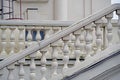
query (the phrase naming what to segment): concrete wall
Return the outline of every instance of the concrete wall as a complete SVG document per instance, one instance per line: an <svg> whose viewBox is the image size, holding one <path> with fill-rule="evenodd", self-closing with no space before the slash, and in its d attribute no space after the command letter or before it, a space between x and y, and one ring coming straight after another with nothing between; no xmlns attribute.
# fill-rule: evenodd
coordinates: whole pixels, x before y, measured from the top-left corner
<svg viewBox="0 0 120 80"><path fill-rule="evenodd" d="M85 17L86 17L98 11L99 10L104 8L110 5L111 4L111 0L48 0L48 2L36 2L32 3L28 2L30 3L23 2L22 5L22 11L23 15L22 15L24 19L27 19L27 17L28 16L28 19L32 20L64 20L62 21L66 20L70 20L74 21L82 19ZM19 2L15 2L15 7L14 5L15 11L15 17L19 17ZM26 10L28 8L38 8L38 10L33 10L29 11L29 14L27 15Z"/></svg>

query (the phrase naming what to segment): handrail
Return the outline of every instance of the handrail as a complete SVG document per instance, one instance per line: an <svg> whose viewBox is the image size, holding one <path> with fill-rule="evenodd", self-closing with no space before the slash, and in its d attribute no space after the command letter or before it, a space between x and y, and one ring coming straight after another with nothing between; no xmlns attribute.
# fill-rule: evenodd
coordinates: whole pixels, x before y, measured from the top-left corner
<svg viewBox="0 0 120 80"><path fill-rule="evenodd" d="M61 21L47 20L38 21L28 20L0 20L0 25L1 25L5 26L3 25L8 26L6 25L11 26L69 26L74 23L72 22L74 21Z"/></svg>
<svg viewBox="0 0 120 80"><path fill-rule="evenodd" d="M40 49L41 49L54 42L65 36L66 36L71 33L83 27L84 26L85 26L91 23L96 20L97 20L106 15L118 9L120 9L120 4L114 4L110 6L92 15L82 20L81 20L74 24L59 32L56 32L58 33L51 35L53 36L49 38L37 43L34 45L33 45L26 49L21 52L18 53L20 54L15 54L7 58L0 62L0 69L1 69L17 61L18 60L19 60L25 57L26 56L31 54L35 52Z"/></svg>

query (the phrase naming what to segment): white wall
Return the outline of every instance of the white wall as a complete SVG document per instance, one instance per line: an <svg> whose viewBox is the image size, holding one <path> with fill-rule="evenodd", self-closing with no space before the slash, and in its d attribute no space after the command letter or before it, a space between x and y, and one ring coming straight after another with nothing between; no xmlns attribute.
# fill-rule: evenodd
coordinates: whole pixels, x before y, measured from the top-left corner
<svg viewBox="0 0 120 80"><path fill-rule="evenodd" d="M33 9L32 11L28 16L29 19L32 20L49 20L53 19L53 0L48 1L50 2L40 2L42 3L38 2L32 3L27 3L23 2L22 5L22 11L23 15L22 16L25 20L27 15L26 14L26 9L29 8L38 8L38 11L33 12L35 11ZM16 1L15 10L15 17L19 17L19 2L17 3Z"/></svg>
<svg viewBox="0 0 120 80"><path fill-rule="evenodd" d="M22 3L22 11L24 15L21 15L25 17L23 18L26 19L26 9L29 8L38 8L38 11L31 11L31 13L29 15L29 19L32 20L30 19L37 20L35 19L40 20L63 20L64 22L64 20L68 21L66 20L74 21L78 20L83 19L83 18L88 16L99 10L104 8L110 5L111 4L111 0L48 0L48 2L43 2L39 3L41 2L35 3ZM19 3L20 2L16 3L15 10L15 16L18 17L19 17Z"/></svg>

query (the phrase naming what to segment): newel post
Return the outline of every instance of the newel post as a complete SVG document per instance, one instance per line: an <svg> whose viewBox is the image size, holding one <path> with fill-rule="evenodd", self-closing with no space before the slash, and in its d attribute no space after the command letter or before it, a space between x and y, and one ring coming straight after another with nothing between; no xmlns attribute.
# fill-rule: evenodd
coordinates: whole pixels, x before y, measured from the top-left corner
<svg viewBox="0 0 120 80"><path fill-rule="evenodd" d="M120 9L116 11L116 13L118 16L118 28L119 26L118 31L119 41L120 43Z"/></svg>

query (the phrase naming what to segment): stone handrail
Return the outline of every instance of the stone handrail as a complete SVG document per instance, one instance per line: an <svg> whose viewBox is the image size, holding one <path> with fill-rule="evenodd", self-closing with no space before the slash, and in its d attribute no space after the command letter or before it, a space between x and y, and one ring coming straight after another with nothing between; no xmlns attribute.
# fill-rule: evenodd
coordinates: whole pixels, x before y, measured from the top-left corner
<svg viewBox="0 0 120 80"><path fill-rule="evenodd" d="M42 73L45 73L46 68L45 67L45 62L46 62L44 54L46 53L46 45L47 47L50 43L53 48L53 56L54 54L53 58L54 62L53 61L53 66L55 69L54 71L56 72L57 63L56 60L56 53L55 55L54 50L57 45L55 42L58 40L63 39L64 43L63 52L64 52L64 56L63 61L64 59L64 65L63 70L67 69L68 68L67 64L69 59L68 54L69 50L68 49L68 44L67 44L69 40L69 34L72 33L74 34L76 38L75 43L75 50L76 60L75 64L78 64L79 60L79 56L78 58L79 53L79 49L80 45L77 43L79 43L79 39L78 39L80 34L82 34L82 32L85 28L86 32L86 36L85 39L86 43L85 48L86 46L86 53L88 58L90 55L91 54L87 54L90 52L91 48L91 40L92 42L91 32L92 30L91 29L94 25L92 24L96 24L96 38L97 52L100 52L101 51L100 47L101 49L101 33L100 26L101 22L100 19L105 16L108 22L107 23L107 32L108 32L107 34L108 46L111 46L112 29L111 22L110 23L112 16L112 14L110 14L114 11L117 11L117 15L119 16L118 24L120 25L120 4L115 4L113 5L112 5L102 10L101 11L86 18L77 22L78 23L73 24L65 29L52 35L52 36L44 40L33 45L32 45L26 49L22 50L24 51L19 52L19 54L15 54L5 59L1 62L0 61L1 66L0 64L0 69L1 69L25 57L26 56L27 56L34 53L39 50L41 50L42 55L43 54L41 63L42 67ZM80 40L83 41L83 35L82 35ZM81 29L81 33L77 30ZM45 76L42 77L45 78ZM32 56L31 58L33 58Z"/></svg>

